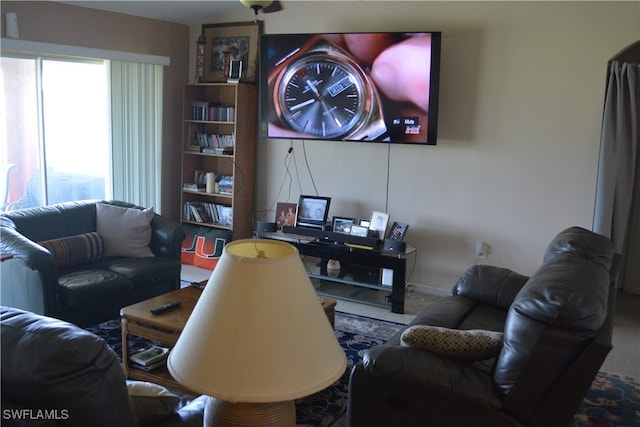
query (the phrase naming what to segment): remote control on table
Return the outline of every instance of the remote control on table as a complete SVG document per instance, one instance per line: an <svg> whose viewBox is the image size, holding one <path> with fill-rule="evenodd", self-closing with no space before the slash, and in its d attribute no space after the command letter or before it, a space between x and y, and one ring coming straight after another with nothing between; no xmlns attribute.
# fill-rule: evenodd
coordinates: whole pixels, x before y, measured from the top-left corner
<svg viewBox="0 0 640 427"><path fill-rule="evenodd" d="M205 287L205 286L200 283L196 282L192 282L191 285L191 287L193 287L201 291L203 291Z"/></svg>
<svg viewBox="0 0 640 427"><path fill-rule="evenodd" d="M172 309L176 308L181 305L180 301L173 301L168 303L167 303L157 307L151 309L150 312L155 315L161 314Z"/></svg>

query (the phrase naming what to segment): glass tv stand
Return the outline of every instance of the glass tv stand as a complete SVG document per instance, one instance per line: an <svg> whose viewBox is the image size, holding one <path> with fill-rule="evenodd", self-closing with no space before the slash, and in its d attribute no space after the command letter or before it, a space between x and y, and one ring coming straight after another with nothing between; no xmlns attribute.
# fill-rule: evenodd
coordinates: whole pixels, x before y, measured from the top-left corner
<svg viewBox="0 0 640 427"><path fill-rule="evenodd" d="M408 256L415 253L415 248L408 246L404 252L387 252L380 250L359 248L306 236L277 232L257 232L253 234L259 238L285 241L294 245L298 250L308 274L318 294L388 308L393 312L403 314L405 307L406 264ZM331 259L339 262L340 269L326 268ZM330 266L336 265L334 261Z"/></svg>

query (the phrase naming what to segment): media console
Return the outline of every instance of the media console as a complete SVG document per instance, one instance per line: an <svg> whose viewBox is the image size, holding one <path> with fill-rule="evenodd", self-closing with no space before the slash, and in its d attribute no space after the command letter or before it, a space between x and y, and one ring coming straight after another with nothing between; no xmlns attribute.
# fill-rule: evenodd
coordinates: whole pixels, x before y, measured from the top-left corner
<svg viewBox="0 0 640 427"><path fill-rule="evenodd" d="M298 249L306 269L318 294L389 308L392 312L403 314L405 305L406 266L407 256L415 252L415 248L408 246L404 252L388 252L381 249L381 241L369 238L367 242L358 240L357 244L350 239L341 242L352 235L333 236L342 233L323 232L318 230L300 231L298 227L290 227L278 232L254 232L255 237L285 241L292 244ZM329 260L339 261L340 269L327 268ZM376 243L373 249L364 249L372 241ZM309 234L319 234L315 236Z"/></svg>

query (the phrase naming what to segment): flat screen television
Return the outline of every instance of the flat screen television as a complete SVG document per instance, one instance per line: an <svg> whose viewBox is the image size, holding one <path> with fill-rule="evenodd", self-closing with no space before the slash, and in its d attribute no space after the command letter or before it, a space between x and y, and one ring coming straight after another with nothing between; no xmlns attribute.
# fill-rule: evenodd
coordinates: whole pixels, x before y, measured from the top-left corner
<svg viewBox="0 0 640 427"><path fill-rule="evenodd" d="M260 43L260 92L261 137L268 138L381 142L435 145L437 137L438 96L440 66L441 32L402 33L398 32L371 33L263 34Z"/></svg>

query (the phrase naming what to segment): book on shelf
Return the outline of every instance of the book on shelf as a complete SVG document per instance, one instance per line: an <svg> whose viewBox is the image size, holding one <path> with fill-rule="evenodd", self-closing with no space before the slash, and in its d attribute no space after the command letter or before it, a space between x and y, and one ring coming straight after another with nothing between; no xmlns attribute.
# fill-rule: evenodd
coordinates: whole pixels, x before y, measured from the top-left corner
<svg viewBox="0 0 640 427"><path fill-rule="evenodd" d="M206 203L191 203L190 206L191 217L197 222L201 223L205 223L214 222L214 218L209 215L209 211L206 206Z"/></svg>
<svg viewBox="0 0 640 427"><path fill-rule="evenodd" d="M233 176L229 175L224 175L214 174L215 186L215 194L226 195L233 195ZM191 182L185 182L183 185L183 190L189 191L200 192L206 192L206 184L197 183Z"/></svg>
<svg viewBox="0 0 640 427"><path fill-rule="evenodd" d="M201 152L202 148L198 145L194 145L190 144L185 146L185 151L188 152Z"/></svg>
<svg viewBox="0 0 640 427"><path fill-rule="evenodd" d="M191 105L191 119L198 121L214 121L231 122L235 121L235 107L213 102L201 101L193 101Z"/></svg>
<svg viewBox="0 0 640 427"><path fill-rule="evenodd" d="M231 226L232 224L232 207L228 206L221 205L217 205L218 213L218 222L220 225Z"/></svg>
<svg viewBox="0 0 640 427"><path fill-rule="evenodd" d="M136 353L130 356L130 360L138 365L145 367L148 367L157 363L166 361L169 352L169 348L154 345L146 349Z"/></svg>
<svg viewBox="0 0 640 427"><path fill-rule="evenodd" d="M227 148L214 148L204 147L206 148L202 148L202 153L207 154L232 155L233 155L234 151L233 147Z"/></svg>
<svg viewBox="0 0 640 427"><path fill-rule="evenodd" d="M204 153L225 154L233 154L233 151L235 143L235 134L219 134L193 133L190 138L190 146L199 147Z"/></svg>
<svg viewBox="0 0 640 427"><path fill-rule="evenodd" d="M206 184L200 184L188 182L187 182L183 184L183 190L191 191L202 192L206 191Z"/></svg>
<svg viewBox="0 0 640 427"><path fill-rule="evenodd" d="M186 202L183 206L183 220L200 223L211 223L226 226L232 226L232 207L219 204L203 202Z"/></svg>
<svg viewBox="0 0 640 427"><path fill-rule="evenodd" d="M233 195L233 176L227 175L219 175L221 176L216 176L216 180L218 185L218 193L225 195Z"/></svg>
<svg viewBox="0 0 640 427"><path fill-rule="evenodd" d="M205 101L193 101L191 105L191 116L192 120L197 120L201 121L208 120L208 114L209 102Z"/></svg>

